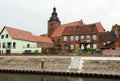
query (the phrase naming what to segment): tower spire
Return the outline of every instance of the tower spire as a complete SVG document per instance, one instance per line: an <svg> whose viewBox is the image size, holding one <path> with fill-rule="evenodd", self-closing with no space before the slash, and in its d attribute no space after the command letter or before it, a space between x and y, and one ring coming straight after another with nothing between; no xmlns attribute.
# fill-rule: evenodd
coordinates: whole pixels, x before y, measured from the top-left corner
<svg viewBox="0 0 120 81"><path fill-rule="evenodd" d="M60 22L60 21L57 15L56 8L54 5L53 11L49 20L50 21L56 21Z"/></svg>

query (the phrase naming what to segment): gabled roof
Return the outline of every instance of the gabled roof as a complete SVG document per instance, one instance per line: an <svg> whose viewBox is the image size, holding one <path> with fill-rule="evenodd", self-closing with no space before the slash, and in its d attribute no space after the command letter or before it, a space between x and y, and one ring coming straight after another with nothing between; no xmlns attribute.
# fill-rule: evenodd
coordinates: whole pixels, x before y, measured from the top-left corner
<svg viewBox="0 0 120 81"><path fill-rule="evenodd" d="M57 27L57 28L53 33L51 37L57 37L62 36L63 33L66 27L77 26L84 25L83 21L81 20L79 21L73 22L61 25Z"/></svg>
<svg viewBox="0 0 120 81"><path fill-rule="evenodd" d="M83 24L82 20L80 21L74 22L66 24L61 25L53 32L52 37L58 37L63 35L67 35L80 34L94 34L100 32L105 32L104 28L103 27L100 22L95 23L91 24L89 24L85 25L87 24Z"/></svg>
<svg viewBox="0 0 120 81"><path fill-rule="evenodd" d="M105 32L105 30L100 22L99 22L95 23L95 24L97 28L98 32Z"/></svg>
<svg viewBox="0 0 120 81"><path fill-rule="evenodd" d="M35 38L34 37L31 32L26 31L18 29L13 28L6 26L5 25L3 29L2 32L5 28L9 34L11 37L11 38L21 40L29 41L36 42Z"/></svg>
<svg viewBox="0 0 120 81"><path fill-rule="evenodd" d="M113 32L102 32L98 33L99 35L99 40L102 42L109 42L107 41L111 42L115 42L117 39L116 34Z"/></svg>
<svg viewBox="0 0 120 81"><path fill-rule="evenodd" d="M33 35L32 34L31 32L18 29L12 28L7 26L3 26L5 27L3 28L0 34L2 33L4 29L6 29L12 39L22 40L26 41L37 42L43 42L46 43L44 42L51 43L52 43L52 40L50 38L46 37L37 36Z"/></svg>
<svg viewBox="0 0 120 81"><path fill-rule="evenodd" d="M47 37L37 36L35 36L35 39L39 42L44 42L49 43L53 43L51 39Z"/></svg>
<svg viewBox="0 0 120 81"><path fill-rule="evenodd" d="M78 26L76 32L76 34L95 34L99 32L105 32L105 31L100 22L97 23L89 24L81 26Z"/></svg>

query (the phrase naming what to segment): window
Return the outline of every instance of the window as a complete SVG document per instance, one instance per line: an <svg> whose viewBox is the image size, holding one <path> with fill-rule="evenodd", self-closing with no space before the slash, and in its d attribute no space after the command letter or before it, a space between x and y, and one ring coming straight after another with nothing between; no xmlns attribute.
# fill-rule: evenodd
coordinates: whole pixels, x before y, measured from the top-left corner
<svg viewBox="0 0 120 81"><path fill-rule="evenodd" d="M64 41L67 41L67 36L64 36Z"/></svg>
<svg viewBox="0 0 120 81"><path fill-rule="evenodd" d="M97 40L97 36L95 35L93 35L93 40Z"/></svg>
<svg viewBox="0 0 120 81"><path fill-rule="evenodd" d="M89 45L88 43L87 48L90 48L90 44Z"/></svg>
<svg viewBox="0 0 120 81"><path fill-rule="evenodd" d="M8 42L7 44L7 48L11 48L12 46L11 47L11 42Z"/></svg>
<svg viewBox="0 0 120 81"><path fill-rule="evenodd" d="M84 49L84 45L82 43L81 45L81 49Z"/></svg>
<svg viewBox="0 0 120 81"><path fill-rule="evenodd" d="M64 45L64 49L67 50L68 49L68 45Z"/></svg>
<svg viewBox="0 0 120 81"><path fill-rule="evenodd" d="M2 48L5 48L5 43L3 43L2 46Z"/></svg>
<svg viewBox="0 0 120 81"><path fill-rule="evenodd" d="M81 34L80 39L84 39L84 35L82 35Z"/></svg>
<svg viewBox="0 0 120 81"><path fill-rule="evenodd" d="M8 34L6 34L6 38L8 38Z"/></svg>
<svg viewBox="0 0 120 81"><path fill-rule="evenodd" d="M74 40L74 36L70 36L70 40L73 41Z"/></svg>
<svg viewBox="0 0 120 81"><path fill-rule="evenodd" d="M16 48L16 42L13 42L13 48Z"/></svg>
<svg viewBox="0 0 120 81"><path fill-rule="evenodd" d="M27 48L31 47L30 46L30 44L27 44Z"/></svg>
<svg viewBox="0 0 120 81"><path fill-rule="evenodd" d="M90 39L90 35L88 35L87 34L86 39Z"/></svg>
<svg viewBox="0 0 120 81"><path fill-rule="evenodd" d="M97 48L97 44L93 44L93 49L96 49Z"/></svg>
<svg viewBox="0 0 120 81"><path fill-rule="evenodd" d="M2 34L1 39L4 39L4 35L3 36Z"/></svg>
<svg viewBox="0 0 120 81"><path fill-rule="evenodd" d="M75 49L74 48L74 45L72 43L70 46L71 50Z"/></svg>
<svg viewBox="0 0 120 81"><path fill-rule="evenodd" d="M75 36L75 40L78 41L79 40L78 36Z"/></svg>

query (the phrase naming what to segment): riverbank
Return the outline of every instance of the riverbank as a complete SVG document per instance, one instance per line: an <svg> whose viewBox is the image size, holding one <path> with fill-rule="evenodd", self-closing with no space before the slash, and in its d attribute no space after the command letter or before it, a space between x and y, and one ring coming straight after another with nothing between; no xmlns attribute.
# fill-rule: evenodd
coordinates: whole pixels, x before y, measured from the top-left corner
<svg viewBox="0 0 120 81"><path fill-rule="evenodd" d="M76 75L92 75L103 76L101 75L108 76L115 76L120 77L120 57L89 57L67 56L0 56L0 70L2 71L17 72L21 72L26 73L24 72L32 73L36 73L55 74L59 74ZM41 59L43 59L44 57L44 67L42 67L42 64Z"/></svg>

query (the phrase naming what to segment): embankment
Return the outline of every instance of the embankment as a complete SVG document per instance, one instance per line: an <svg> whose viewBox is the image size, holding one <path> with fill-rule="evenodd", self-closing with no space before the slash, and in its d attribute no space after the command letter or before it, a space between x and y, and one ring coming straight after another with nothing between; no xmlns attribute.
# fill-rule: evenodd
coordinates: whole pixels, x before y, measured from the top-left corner
<svg viewBox="0 0 120 81"><path fill-rule="evenodd" d="M16 72L37 73L53 74L70 75L76 75L81 76L79 75L90 76L95 76L112 77L119 77L120 79L120 57L80 57L74 56L76 57L54 56L0 56L0 71ZM44 66L42 66L42 64L41 59L44 58Z"/></svg>

